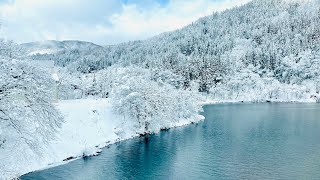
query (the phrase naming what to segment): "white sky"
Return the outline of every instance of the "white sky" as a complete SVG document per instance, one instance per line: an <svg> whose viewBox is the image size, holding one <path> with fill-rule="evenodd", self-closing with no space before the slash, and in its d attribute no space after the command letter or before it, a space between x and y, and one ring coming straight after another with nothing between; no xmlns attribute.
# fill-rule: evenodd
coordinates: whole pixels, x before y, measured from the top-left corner
<svg viewBox="0 0 320 180"><path fill-rule="evenodd" d="M251 0L0 0L0 17L1 24L0 37L7 39L13 40L19 43L26 42L46 40L79 40L88 41L103 45L108 44L113 44L133 40L145 39L163 32L178 29L196 20L200 17L212 14L213 11L220 11L249 2Z"/></svg>

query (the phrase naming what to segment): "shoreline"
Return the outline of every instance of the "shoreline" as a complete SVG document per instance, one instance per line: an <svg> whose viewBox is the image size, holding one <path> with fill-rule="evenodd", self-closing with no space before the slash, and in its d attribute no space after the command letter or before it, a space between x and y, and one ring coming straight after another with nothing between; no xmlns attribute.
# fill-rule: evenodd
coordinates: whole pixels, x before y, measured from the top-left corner
<svg viewBox="0 0 320 180"><path fill-rule="evenodd" d="M115 135L113 131L115 126L115 122L120 118L113 114L110 117L110 113L109 116L102 116L105 118L100 120L104 121L105 127L109 128L105 131L109 131L109 135L106 135L105 139L108 139L108 141L103 141L95 143L95 145L86 147L86 150L80 147L76 148L73 148L73 154L69 152L60 153L53 150L53 153L57 153L59 157L57 157L52 161L49 160L47 164L43 164L35 167L30 171L22 173L19 177L24 175L62 165L66 164L75 160L85 157L97 156L106 148L111 145L127 140L134 138L140 137L140 135L134 133L128 129L125 138L121 138ZM90 108L90 106L87 106L87 103L82 103L82 101L86 101L93 102L99 104L99 102L103 105L103 109L110 112L110 104L109 99L81 99L77 100L71 100L61 101L55 105L60 106L58 109L62 108L61 106L68 105L73 105L73 103L80 103L88 108L89 111L95 110L98 108ZM187 119L180 119L178 123L172 123L168 129L172 129L181 127L204 120L204 116L198 114L191 118ZM64 133L61 131L67 131L71 128L65 128L66 124L76 124L71 121L78 121L78 119L72 118L67 113L66 120L64 125L58 133L58 136L62 136L60 135ZM59 147L59 146L63 149L62 145L66 145L70 146L68 142L71 142L67 136L66 139L68 139L59 143L54 142L50 144L50 147ZM160 129L159 131L150 134L155 134L165 130ZM58 137L58 140L54 141L58 141L62 139L62 137ZM100 110L96 110L101 113L101 108ZM84 126L84 130L86 130L86 126ZM72 106L77 108L77 105ZM64 115L66 110L64 108ZM70 147L66 147L67 150Z"/></svg>
<svg viewBox="0 0 320 180"><path fill-rule="evenodd" d="M34 168L34 170L24 173L18 177L20 177L37 171L40 171L59 166L67 164L73 161L78 160L81 158L96 156L100 156L98 155L107 147L121 142L127 140L134 138L140 138L140 135L136 134L135 134L122 139L115 139L112 141L99 143L99 144L93 147L88 147L91 151L92 152L87 152L87 154L73 154L73 156L65 157L65 158L58 161L52 162L42 166L43 167ZM300 103L311 104L318 103L315 101L269 101L271 102L265 101L217 101L208 100L204 101L197 102L202 106L214 105L225 104L245 104L266 103ZM188 119L182 120L178 123L167 129L161 130L160 131L156 132L150 134L154 134L171 129L179 128L185 126L202 121L206 118L202 115L198 115L195 120ZM80 100L71 100L63 101L68 104L74 102L80 102L84 100L82 99L78 99ZM102 99L89 99L89 101L99 101ZM110 103L109 100L105 100L109 103ZM61 103L60 101L58 104ZM86 100L88 99L83 99Z"/></svg>

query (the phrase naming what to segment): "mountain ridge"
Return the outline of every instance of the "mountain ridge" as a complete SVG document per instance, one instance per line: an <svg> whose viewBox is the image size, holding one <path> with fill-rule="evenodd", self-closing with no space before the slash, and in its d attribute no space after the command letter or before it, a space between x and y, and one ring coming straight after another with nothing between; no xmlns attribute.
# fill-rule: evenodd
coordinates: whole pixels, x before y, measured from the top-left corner
<svg viewBox="0 0 320 180"><path fill-rule="evenodd" d="M75 40L65 40L61 41L55 40L46 40L44 41L40 41L24 43L20 44L21 47L25 49L28 53L28 55L47 54L51 54L59 52L64 50L83 49L87 48L91 49L96 48L101 48L103 47L94 43L90 42Z"/></svg>

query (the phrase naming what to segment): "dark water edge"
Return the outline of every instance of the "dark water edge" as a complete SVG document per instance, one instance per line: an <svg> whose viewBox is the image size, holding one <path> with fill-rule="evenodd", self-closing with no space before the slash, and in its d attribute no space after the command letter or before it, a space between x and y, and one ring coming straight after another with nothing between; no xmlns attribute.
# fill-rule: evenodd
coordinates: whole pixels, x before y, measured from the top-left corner
<svg viewBox="0 0 320 180"><path fill-rule="evenodd" d="M76 160L67 164L40 171L35 172L22 176L21 179L139 179L320 179L320 104L301 104L266 103L262 104L221 104L205 106L203 115L207 117L205 121L196 124L161 132L147 137L130 139L104 149L100 156Z"/></svg>

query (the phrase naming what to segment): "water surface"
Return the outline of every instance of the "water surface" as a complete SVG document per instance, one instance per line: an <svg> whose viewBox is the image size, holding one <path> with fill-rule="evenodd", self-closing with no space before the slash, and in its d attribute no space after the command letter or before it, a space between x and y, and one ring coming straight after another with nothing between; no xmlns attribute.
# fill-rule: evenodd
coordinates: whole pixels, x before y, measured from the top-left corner
<svg viewBox="0 0 320 180"><path fill-rule="evenodd" d="M153 135L148 138L137 138L125 141L105 149L100 156L87 158L86 160L80 159L67 164L41 171L31 173L22 177L23 180L36 179L92 179L96 180L105 179L197 179L320 179L320 104L223 104L206 106L203 115L207 118L204 122L170 130Z"/></svg>

